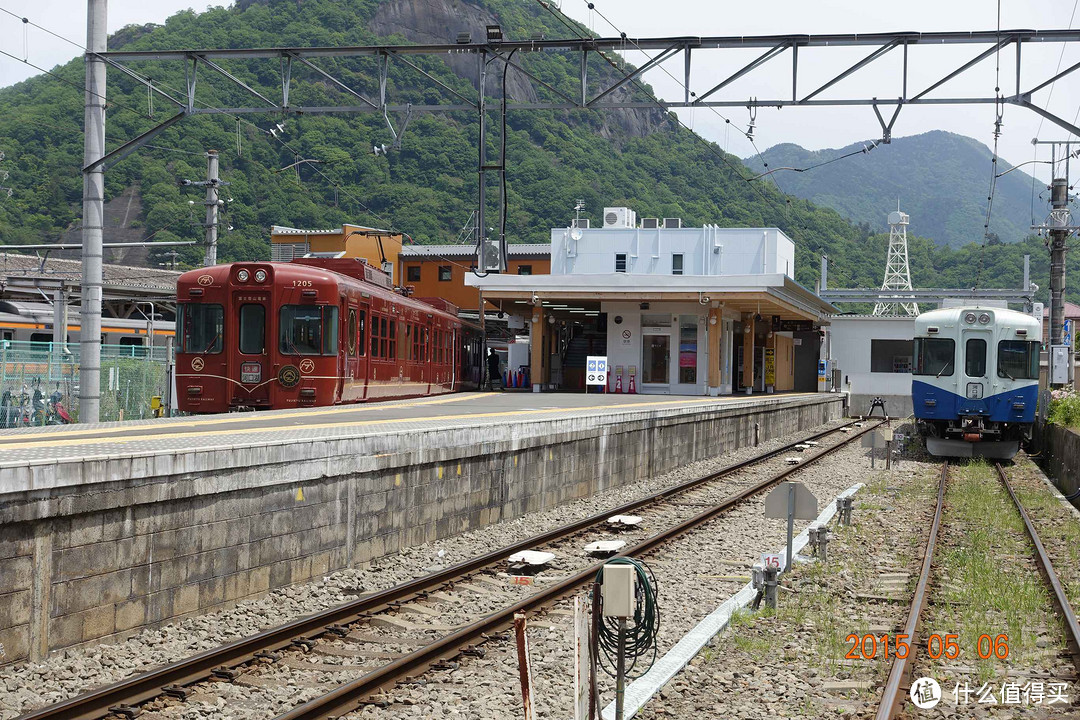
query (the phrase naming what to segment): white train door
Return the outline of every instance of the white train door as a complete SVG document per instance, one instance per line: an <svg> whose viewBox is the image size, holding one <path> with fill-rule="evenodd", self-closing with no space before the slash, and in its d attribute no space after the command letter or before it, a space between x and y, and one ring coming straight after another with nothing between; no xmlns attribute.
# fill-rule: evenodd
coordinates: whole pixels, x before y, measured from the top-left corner
<svg viewBox="0 0 1080 720"><path fill-rule="evenodd" d="M964 405L977 413L979 409L986 407L982 402L985 398L987 389L989 385L989 364L992 334L989 330L964 329L961 334L963 355L962 371L963 375L963 384L960 390L967 401Z"/></svg>

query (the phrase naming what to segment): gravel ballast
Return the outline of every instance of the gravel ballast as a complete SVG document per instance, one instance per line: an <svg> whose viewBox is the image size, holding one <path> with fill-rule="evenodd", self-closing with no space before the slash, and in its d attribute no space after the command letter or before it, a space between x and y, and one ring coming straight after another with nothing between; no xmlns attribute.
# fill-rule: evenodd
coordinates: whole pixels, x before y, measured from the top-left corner
<svg viewBox="0 0 1080 720"><path fill-rule="evenodd" d="M0 669L0 720L7 720L30 710L124 678L162 664L175 661L304 615L354 599L358 594L381 590L423 574L434 566L446 566L565 523L604 511L655 491L716 470L805 436L810 432L779 439L683 467L656 478L615 489L593 497L430 544L419 546L378 561L367 569L338 571L318 581L276 590L259 599L242 602L234 608L183 620L139 635L119 643L66 651L39 663L24 663ZM208 715L265 717L267 708L253 706L245 713L241 697L226 711L214 712L213 708L194 701L194 697L179 716L203 717ZM278 711L318 692L314 689L282 683L286 698ZM333 662L321 657L325 684L335 684ZM232 692L229 688L207 685L209 694ZM222 699L219 695L210 703L218 707ZM275 672L272 668L264 668L259 674Z"/></svg>

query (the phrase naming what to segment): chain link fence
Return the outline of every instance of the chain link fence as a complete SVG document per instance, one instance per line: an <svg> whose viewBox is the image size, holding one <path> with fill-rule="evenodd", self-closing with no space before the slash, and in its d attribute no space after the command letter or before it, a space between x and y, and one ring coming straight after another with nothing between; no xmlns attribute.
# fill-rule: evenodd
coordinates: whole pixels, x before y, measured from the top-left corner
<svg viewBox="0 0 1080 720"><path fill-rule="evenodd" d="M0 428L77 422L79 414L79 345L34 342L4 341L0 343ZM168 358L166 348L122 345L103 345L101 353L101 388L100 421L130 420L153 417L151 398L166 396Z"/></svg>

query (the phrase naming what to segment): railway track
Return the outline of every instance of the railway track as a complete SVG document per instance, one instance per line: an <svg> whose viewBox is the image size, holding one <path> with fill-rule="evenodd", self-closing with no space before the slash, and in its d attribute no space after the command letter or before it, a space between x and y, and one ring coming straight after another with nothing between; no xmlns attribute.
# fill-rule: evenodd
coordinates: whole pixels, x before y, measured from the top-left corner
<svg viewBox="0 0 1080 720"><path fill-rule="evenodd" d="M904 629L911 649L904 657L894 656L876 716L877 720L890 720L901 716L910 691L913 671L917 660L917 652L923 645L920 633L924 609L928 606L932 584L931 577L936 563L935 554L941 529L946 487L950 467L947 461L942 466L933 521L928 536L920 573ZM1054 610L1064 626L1065 643L1077 677L1080 677L1080 625L1051 560L1027 511L1010 484L1006 470L999 462L994 467L995 474L1021 517L1027 538L1031 545L1035 561L1054 604Z"/></svg>
<svg viewBox="0 0 1080 720"><path fill-rule="evenodd" d="M280 718L325 718L342 714L383 689L461 655L482 655L482 645L511 624L514 613L535 611L573 592L595 574L598 564L580 558L576 567L558 567L569 573L555 584L533 593L533 588L498 588L489 580L494 571L504 569L507 557L522 550L564 546L607 522L610 516L637 512L650 515L645 522L666 528L650 537L642 533L624 535L632 546L622 554L638 555L666 543L768 488L877 426L873 425L845 436L853 422L822 432L600 514L575 522L372 595L262 632L22 716L21 720L50 718L93 719L114 715L132 717L142 709L161 709L173 702L191 697L206 682L234 681L248 673L257 676L259 668L272 667L293 651L303 658L317 647L325 660L341 664L340 673L364 674L311 701L286 712ZM740 473L754 473L793 450L796 444L823 439L840 435L836 443L808 456L800 465L780 470L726 494L717 497L718 485L731 484ZM448 592L470 595L473 608L454 607ZM427 617L414 627L394 619L411 612ZM319 662L321 673L334 675L334 666ZM448 626L432 625L432 617L451 621ZM470 617L485 615L479 622L467 622ZM378 647L393 647L396 652L386 652ZM288 665L302 670L303 662ZM431 633L442 634L432 641Z"/></svg>

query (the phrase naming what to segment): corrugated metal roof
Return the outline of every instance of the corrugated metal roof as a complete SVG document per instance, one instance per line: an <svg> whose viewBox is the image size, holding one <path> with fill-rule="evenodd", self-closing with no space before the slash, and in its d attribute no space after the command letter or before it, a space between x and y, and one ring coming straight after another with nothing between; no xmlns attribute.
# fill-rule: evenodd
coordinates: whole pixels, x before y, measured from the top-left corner
<svg viewBox="0 0 1080 720"><path fill-rule="evenodd" d="M43 264L38 256L7 253L0 253L0 276L34 277L80 281L82 276L82 263L78 260L49 258ZM119 265L103 264L103 280L106 285L124 287L159 290L170 293L175 293L177 279L181 273L177 271Z"/></svg>
<svg viewBox="0 0 1080 720"><path fill-rule="evenodd" d="M271 229L271 235L341 235L345 233L345 228L337 228L321 230L318 229L312 230L273 225ZM386 230L364 226L353 225L349 224L348 228L365 232L372 232L388 234L399 234Z"/></svg>
<svg viewBox="0 0 1080 720"><path fill-rule="evenodd" d="M467 245L461 244L441 244L439 245L403 245L400 253L402 257L461 257L474 256L476 252L476 246L471 244ZM550 257L551 247L550 243L533 243L525 244L508 244L508 256L546 255Z"/></svg>

